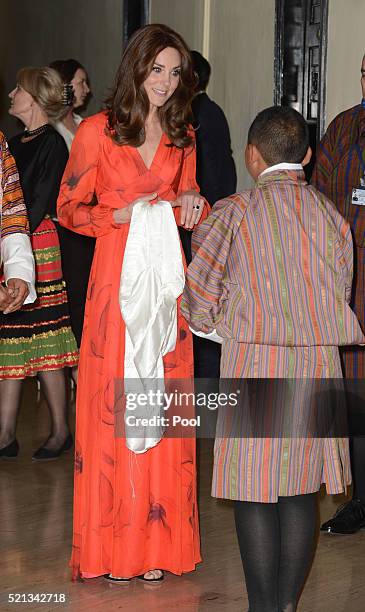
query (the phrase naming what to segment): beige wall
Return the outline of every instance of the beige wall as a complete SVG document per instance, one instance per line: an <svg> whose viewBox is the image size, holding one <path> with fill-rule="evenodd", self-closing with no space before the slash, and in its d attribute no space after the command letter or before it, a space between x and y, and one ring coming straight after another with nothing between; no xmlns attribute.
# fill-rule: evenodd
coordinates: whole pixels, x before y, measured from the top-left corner
<svg viewBox="0 0 365 612"><path fill-rule="evenodd" d="M242 166L242 148L250 122L257 112L273 100L273 73L275 0L151 0L151 22L166 23L180 32L191 47L205 52L212 65L212 76L209 93L223 108L230 124L233 148L239 177L239 189L248 186L250 182ZM74 57L84 63L90 74L94 96L88 107L88 114L98 110L112 82L122 51L123 0L16 0L0 0L2 29L0 40L0 127L10 136L18 129L14 120L7 115L8 106L7 93L13 87L17 69L26 65L41 65L58 58ZM365 0L329 0L326 125L340 111L359 102L361 95L360 82L360 62L365 49L364 27L365 19Z"/></svg>
<svg viewBox="0 0 365 612"><path fill-rule="evenodd" d="M327 93L326 116L326 125L341 111L359 103L361 99L360 74L361 59L365 52L365 38L364 34L365 14L365 0L329 0L328 48L327 53Z"/></svg>
<svg viewBox="0 0 365 612"><path fill-rule="evenodd" d="M257 112L273 104L274 76L274 42L275 20L275 0L256 0L252 2L237 0L211 0L209 57L212 67L212 74L209 92L212 98L224 109L230 125L232 144L237 170L239 189L251 186L251 181L243 165L243 147L245 143L248 129Z"/></svg>
<svg viewBox="0 0 365 612"><path fill-rule="evenodd" d="M257 0L250 2L242 0L151 0L151 22L161 22L169 25L181 33L191 47L201 51L205 50L212 67L212 75L208 93L224 110L230 126L233 150L237 169L239 189L250 186L251 182L243 166L243 149L249 125L258 111L273 103L275 0Z"/></svg>
<svg viewBox="0 0 365 612"><path fill-rule="evenodd" d="M0 0L2 29L0 40L0 126L9 136L20 130L14 119L7 115L8 104L7 92L14 87L16 73L19 68L28 65L44 65L55 59L73 57L85 65L90 75L93 95L87 110L88 115L98 110L111 84L122 52L123 10L123 0Z"/></svg>
<svg viewBox="0 0 365 612"><path fill-rule="evenodd" d="M204 4L205 0L150 0L150 23L160 23L168 25L181 34L191 48L202 51L203 30L204 18Z"/></svg>

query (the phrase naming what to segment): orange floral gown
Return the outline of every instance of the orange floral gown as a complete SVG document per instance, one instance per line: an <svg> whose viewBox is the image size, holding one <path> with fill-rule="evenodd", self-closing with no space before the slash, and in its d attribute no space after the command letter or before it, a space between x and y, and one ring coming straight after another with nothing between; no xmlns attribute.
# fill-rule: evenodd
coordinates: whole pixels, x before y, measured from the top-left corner
<svg viewBox="0 0 365 612"><path fill-rule="evenodd" d="M201 560L196 492L196 473L195 438L165 438L155 447L142 454L135 454L127 449L124 438L115 434L116 382L123 380L125 340L125 326L121 315L118 297L123 256L130 224L116 225L113 221L113 210L127 205L140 196L157 192L159 199L174 200L180 192L192 189L199 191L195 178L195 147L183 150L170 146L167 136L163 134L150 169L146 167L138 150L130 146L118 146L105 134L106 114L100 113L84 120L75 137L63 179L58 202L58 216L61 224L74 231L97 238L94 258L90 276L80 357L77 400L73 546L71 562L74 577L92 577L111 572L115 576L132 577L156 568L179 574L192 571ZM175 350L164 357L165 378L192 378L193 372L192 338L187 324L180 313L178 300L178 338ZM174 212L178 223L179 209L175 207ZM96 196L97 204L89 204ZM208 214L206 205L202 217Z"/></svg>

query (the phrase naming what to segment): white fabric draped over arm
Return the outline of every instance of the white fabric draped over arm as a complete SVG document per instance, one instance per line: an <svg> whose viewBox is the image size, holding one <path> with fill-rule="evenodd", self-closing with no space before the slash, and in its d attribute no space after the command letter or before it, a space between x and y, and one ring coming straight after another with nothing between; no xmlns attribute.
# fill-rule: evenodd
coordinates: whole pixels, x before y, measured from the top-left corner
<svg viewBox="0 0 365 612"><path fill-rule="evenodd" d="M123 262L119 299L122 314L126 327L124 371L125 392L164 392L164 377L163 356L175 349L177 334L177 299L182 293L184 286L184 270L179 235L170 202L161 201L154 205L144 202L138 202L134 207ZM126 412L125 425L127 447L134 452L141 453L156 445L162 437L164 428L160 426L129 426L126 417L130 415ZM149 422L163 415L163 403L159 405L151 404L134 409L133 416L140 418L148 418Z"/></svg>

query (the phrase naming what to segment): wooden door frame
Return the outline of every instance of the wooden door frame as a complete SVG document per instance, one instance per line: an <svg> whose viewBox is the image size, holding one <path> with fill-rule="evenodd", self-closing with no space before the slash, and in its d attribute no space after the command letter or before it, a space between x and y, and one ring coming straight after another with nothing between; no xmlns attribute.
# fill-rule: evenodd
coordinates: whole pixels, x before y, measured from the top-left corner
<svg viewBox="0 0 365 612"><path fill-rule="evenodd" d="M321 0L321 16L322 30L320 44L320 84L318 98L317 142L319 142L325 131L326 119L326 86L327 64L328 23L328 12L329 0ZM274 61L274 104L280 105L283 93L283 33L281 25L284 20L284 10L285 0L276 0L275 15L275 38Z"/></svg>

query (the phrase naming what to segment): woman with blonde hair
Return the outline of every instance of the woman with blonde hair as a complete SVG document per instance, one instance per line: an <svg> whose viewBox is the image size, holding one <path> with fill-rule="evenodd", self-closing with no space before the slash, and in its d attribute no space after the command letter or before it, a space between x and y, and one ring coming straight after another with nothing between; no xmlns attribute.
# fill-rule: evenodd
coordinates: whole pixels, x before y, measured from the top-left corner
<svg viewBox="0 0 365 612"><path fill-rule="evenodd" d="M73 445L67 421L67 396L64 368L76 366L78 358L77 347L70 325L66 292L62 275L58 235L52 219L56 214L56 203L61 179L68 157L67 148L62 138L50 124L62 116L65 111L63 100L63 84L57 73L49 68L23 68L18 72L16 88L9 94L11 102L9 113L22 121L26 129L10 140L9 146L17 165L29 219L32 246L36 265L36 289L38 298L33 304L24 306L17 312L0 316L1 337L0 350L2 357L0 369L1 385L0 436L0 453L1 457L16 456L19 448L15 435L23 378L38 375L48 404L51 420L51 432L47 440L33 455L34 460L54 460Z"/></svg>

